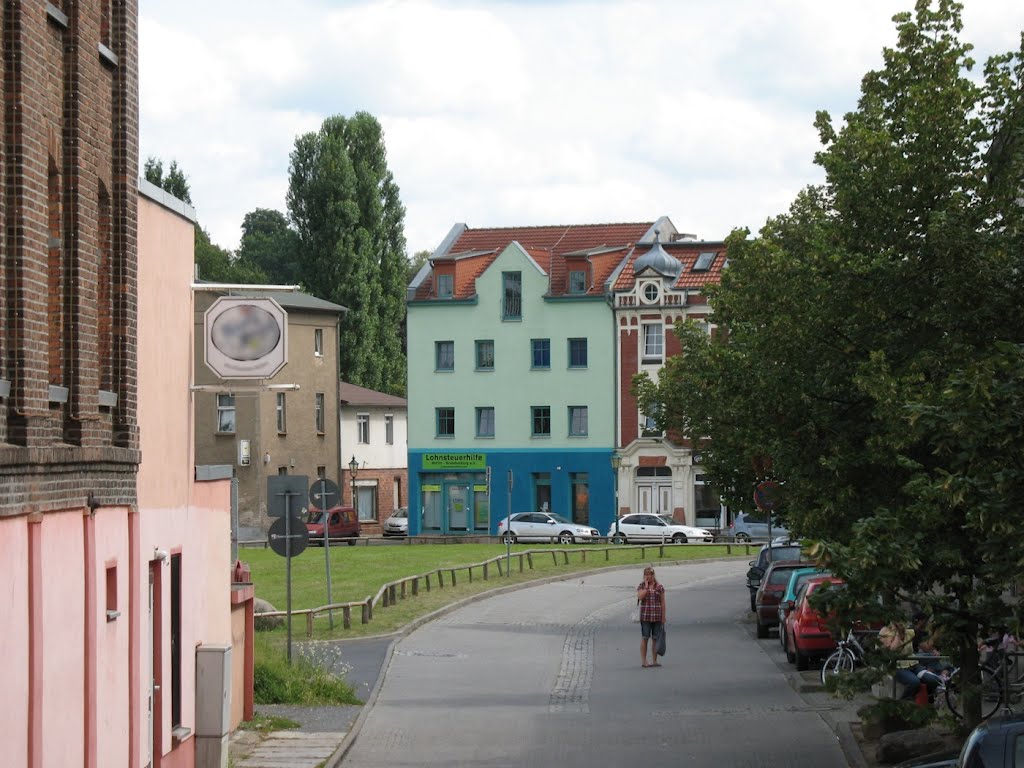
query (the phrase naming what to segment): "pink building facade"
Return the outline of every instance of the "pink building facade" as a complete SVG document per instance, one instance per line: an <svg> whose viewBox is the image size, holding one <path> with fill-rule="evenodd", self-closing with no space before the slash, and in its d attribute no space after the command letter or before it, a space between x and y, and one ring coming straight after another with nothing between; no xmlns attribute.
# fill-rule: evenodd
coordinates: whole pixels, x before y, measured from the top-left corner
<svg viewBox="0 0 1024 768"><path fill-rule="evenodd" d="M231 645L229 480L196 482L192 445L191 361L193 222L143 194L139 198L138 331L138 417L141 460L137 477L137 505L70 506L62 510L33 511L0 519L0 606L6 627L0 635L0 673L9 693L0 699L0 743L5 744L5 764L23 766L195 766L195 649L202 645Z"/></svg>

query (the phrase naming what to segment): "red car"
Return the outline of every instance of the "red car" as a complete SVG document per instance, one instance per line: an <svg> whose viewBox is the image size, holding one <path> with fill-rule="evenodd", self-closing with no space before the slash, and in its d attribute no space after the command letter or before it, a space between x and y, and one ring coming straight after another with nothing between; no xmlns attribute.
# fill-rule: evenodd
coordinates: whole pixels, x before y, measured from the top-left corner
<svg viewBox="0 0 1024 768"><path fill-rule="evenodd" d="M820 576L808 580L800 588L794 602L794 607L786 618L786 654L789 661L795 663L798 670L808 669L810 659L825 656L838 646L827 627L825 618L809 604L808 598L824 584L839 585L844 582L832 576Z"/></svg>
<svg viewBox="0 0 1024 768"><path fill-rule="evenodd" d="M779 626L779 604L794 570L807 567L806 563L795 561L779 561L771 563L762 578L754 599L757 623L757 638L768 638L770 628Z"/></svg>
<svg viewBox="0 0 1024 768"><path fill-rule="evenodd" d="M328 535L332 542L340 538L347 539L348 545L354 545L360 534L360 524L356 510L348 506L335 506L328 510L329 516L329 522ZM312 506L309 510L309 519L306 525L309 536L310 544L319 545L324 545L324 513Z"/></svg>

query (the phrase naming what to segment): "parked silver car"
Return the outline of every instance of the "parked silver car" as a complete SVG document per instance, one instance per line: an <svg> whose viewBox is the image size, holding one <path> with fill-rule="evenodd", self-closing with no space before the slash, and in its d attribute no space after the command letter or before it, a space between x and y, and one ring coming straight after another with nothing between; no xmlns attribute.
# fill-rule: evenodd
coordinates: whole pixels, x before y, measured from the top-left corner
<svg viewBox="0 0 1024 768"><path fill-rule="evenodd" d="M404 536L408 535L408 509L403 507L394 511L392 515L385 519L382 527L384 536Z"/></svg>
<svg viewBox="0 0 1024 768"><path fill-rule="evenodd" d="M498 523L497 534L504 543L515 543L520 540L545 541L557 541L563 544L586 541L594 541L600 538L600 532L592 527L575 523L560 515L543 512L525 512L511 515L511 527L506 517Z"/></svg>
<svg viewBox="0 0 1024 768"><path fill-rule="evenodd" d="M741 512L736 515L735 521L730 526L730 532L737 541L750 541L754 539L766 540L769 536L769 521L766 513L755 513ZM777 538L788 537L790 532L786 527L776 522L773 517L771 528L771 534L773 541Z"/></svg>
<svg viewBox="0 0 1024 768"><path fill-rule="evenodd" d="M674 523L656 514L634 513L620 518L617 525L613 523L607 535L610 540L615 543L644 542L650 541L680 543L695 542L713 542L714 538L713 534L705 529Z"/></svg>

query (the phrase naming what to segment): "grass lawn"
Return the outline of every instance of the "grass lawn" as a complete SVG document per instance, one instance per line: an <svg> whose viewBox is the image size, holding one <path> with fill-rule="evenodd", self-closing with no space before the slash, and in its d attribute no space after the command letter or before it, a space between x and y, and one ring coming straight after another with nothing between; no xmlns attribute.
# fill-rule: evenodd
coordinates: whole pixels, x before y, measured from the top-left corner
<svg viewBox="0 0 1024 768"><path fill-rule="evenodd" d="M375 595L383 584L412 576L477 563L505 554L505 544L466 544L330 547L332 599L327 598L325 556L323 548L310 547L292 561L292 611L329 604L359 601ZM474 569L472 582L464 569L457 573L457 586L453 587L446 572L444 589L439 589L435 578L429 593L421 580L418 595L410 595L387 608L377 604L370 624L360 624L358 609L353 609L351 629L344 629L340 610L335 613L333 632L325 614L314 621L314 639L333 639L390 633L419 617L458 600L505 584L522 583L550 576L618 565L640 565L659 560L659 547L584 545L564 548L570 552L568 565L560 553L555 564L550 551L564 549L545 545L515 545L511 552L533 551L533 570L524 564L524 573L519 573L518 558L512 557L512 575L499 577L495 564L489 567L489 579L484 581L481 568ZM267 549L242 548L238 556L250 566L257 596L272 603L278 611L286 608L286 560ZM692 545L665 546L663 563L726 556L726 545ZM293 616L293 640L306 639L306 616ZM750 559L748 548L732 545L730 556ZM269 633L274 635L285 634L284 628Z"/></svg>

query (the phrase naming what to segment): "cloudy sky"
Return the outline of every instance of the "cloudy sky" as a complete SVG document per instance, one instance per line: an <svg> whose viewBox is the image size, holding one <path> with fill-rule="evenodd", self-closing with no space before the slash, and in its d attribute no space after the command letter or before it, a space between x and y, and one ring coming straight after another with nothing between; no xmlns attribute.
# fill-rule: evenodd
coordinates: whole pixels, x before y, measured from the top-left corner
<svg viewBox="0 0 1024 768"><path fill-rule="evenodd" d="M881 65L881 48L896 43L892 14L912 8L912 0L600 0L474 2L470 0L140 0L141 155L176 161L187 174L201 225L224 247L236 248L244 215L258 206L285 211L289 154L298 135L318 129L325 116L367 111L381 120L390 164L406 208L408 253L436 247L455 221L475 227L650 220L667 214L679 229L707 239L723 239L736 225L758 230L767 217L785 210L799 189L822 178L812 161L818 142L812 123L816 109L827 109L836 118L855 107L861 75ZM966 0L964 39L974 43L978 59L1019 47L1024 11L1020 0Z"/></svg>

